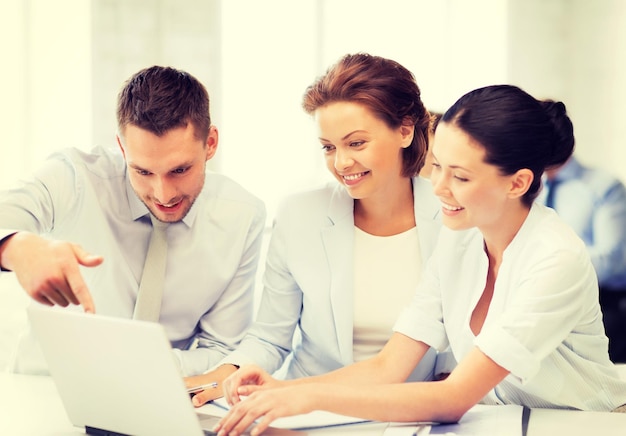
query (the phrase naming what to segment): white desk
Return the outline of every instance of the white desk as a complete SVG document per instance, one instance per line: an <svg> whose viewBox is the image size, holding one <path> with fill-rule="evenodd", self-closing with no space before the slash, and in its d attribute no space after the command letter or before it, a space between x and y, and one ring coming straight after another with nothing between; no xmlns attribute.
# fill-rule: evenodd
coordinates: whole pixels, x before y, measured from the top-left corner
<svg viewBox="0 0 626 436"><path fill-rule="evenodd" d="M47 376L34 376L6 373L0 372L0 436L70 436L85 435L84 430L73 426L68 419L52 378ZM348 435L381 436L388 424L384 423L370 423L351 426L315 430L314 435L335 436Z"/></svg>
<svg viewBox="0 0 626 436"><path fill-rule="evenodd" d="M50 377L28 376L0 373L0 435L16 435L33 436L38 435L75 436L82 433L69 422L53 381Z"/></svg>
<svg viewBox="0 0 626 436"><path fill-rule="evenodd" d="M75 436L84 434L83 430L72 426L67 417L53 381L49 376L30 376L5 373L0 373L0 436ZM570 436L587 435L602 436L626 436L626 414L548 410L533 409L531 413L527 436L551 436L555 435ZM355 435L364 436L382 435L387 427L387 423L372 423L310 431L309 434L331 436ZM497 429L495 436L520 435L521 421L518 427ZM459 425L459 430L455 430L455 435L460 436L464 435L463 427Z"/></svg>

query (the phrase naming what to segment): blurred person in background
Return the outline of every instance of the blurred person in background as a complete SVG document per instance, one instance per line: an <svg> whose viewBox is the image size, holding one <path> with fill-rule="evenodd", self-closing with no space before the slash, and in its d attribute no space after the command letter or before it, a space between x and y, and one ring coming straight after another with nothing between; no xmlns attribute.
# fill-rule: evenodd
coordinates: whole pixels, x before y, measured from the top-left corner
<svg viewBox="0 0 626 436"><path fill-rule="evenodd" d="M544 179L545 188L539 198L542 203L554 209L565 222L569 224L585 243L597 274L600 290L600 299L606 331L609 341L609 355L614 362L626 363L626 188L620 180L605 170L584 165L573 155L564 165L546 171Z"/></svg>

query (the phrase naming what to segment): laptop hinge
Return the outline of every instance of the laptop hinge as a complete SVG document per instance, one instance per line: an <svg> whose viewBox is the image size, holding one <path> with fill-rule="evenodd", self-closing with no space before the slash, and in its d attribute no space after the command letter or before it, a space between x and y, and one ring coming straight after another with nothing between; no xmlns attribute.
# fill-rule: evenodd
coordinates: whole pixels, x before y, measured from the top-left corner
<svg viewBox="0 0 626 436"><path fill-rule="evenodd" d="M112 431L97 428L88 426L85 426L85 432L87 435L98 436L129 436L129 435Z"/></svg>

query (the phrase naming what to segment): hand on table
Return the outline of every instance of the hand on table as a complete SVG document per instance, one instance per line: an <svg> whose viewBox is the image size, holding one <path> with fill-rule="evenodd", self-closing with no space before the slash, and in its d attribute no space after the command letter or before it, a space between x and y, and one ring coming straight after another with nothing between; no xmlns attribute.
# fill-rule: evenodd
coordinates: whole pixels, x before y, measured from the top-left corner
<svg viewBox="0 0 626 436"><path fill-rule="evenodd" d="M247 397L243 400L233 404L229 412L219 422L213 430L217 432L219 436L234 436L243 434L246 430L258 420L249 433L253 436L258 435L265 431L276 418L307 413L312 411L313 397L309 391L314 389L314 385L285 385L278 383L271 383L260 386L254 385L240 386L238 390L239 395Z"/></svg>

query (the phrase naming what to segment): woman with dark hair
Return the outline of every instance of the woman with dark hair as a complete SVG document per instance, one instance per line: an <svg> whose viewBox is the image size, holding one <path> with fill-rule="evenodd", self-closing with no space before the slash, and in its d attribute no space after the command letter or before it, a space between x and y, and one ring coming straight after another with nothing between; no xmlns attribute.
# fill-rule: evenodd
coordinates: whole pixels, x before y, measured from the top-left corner
<svg viewBox="0 0 626 436"><path fill-rule="evenodd" d="M309 412L318 409L380 421L458 421L475 403L516 404L530 407L610 411L626 403L626 389L609 357L599 304L596 276L583 242L552 210L533 201L540 189L542 171L565 161L573 152L573 129L562 102L540 102L515 86L501 85L477 89L463 96L443 115L435 134L431 180L443 214L443 228L412 302L398 318L392 338L377 356L321 376L279 382L254 366L243 368L224 382L224 393L233 409L218 423L219 434L239 434L260 417L252 434L260 433L277 417ZM442 350L449 345L459 363L448 377L442 381L405 383L406 377L430 347Z"/></svg>
<svg viewBox="0 0 626 436"><path fill-rule="evenodd" d="M420 91L411 72L393 60L362 53L345 55L305 91L302 106L315 120L326 166L336 180L321 188L299 193L286 199L276 214L267 256L262 297L256 321L238 348L216 368L202 376L186 380L189 387L221 379L243 364L254 363L271 373L281 368L280 378L293 378L322 374L375 355L389 339L397 315L410 301L425 261L430 257L441 226L439 206L428 180L418 176L426 155L430 117L421 100ZM417 368L411 368L413 380L432 380L436 353L430 349ZM197 406L221 394L223 389L209 389L196 395L192 401Z"/></svg>

